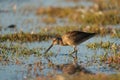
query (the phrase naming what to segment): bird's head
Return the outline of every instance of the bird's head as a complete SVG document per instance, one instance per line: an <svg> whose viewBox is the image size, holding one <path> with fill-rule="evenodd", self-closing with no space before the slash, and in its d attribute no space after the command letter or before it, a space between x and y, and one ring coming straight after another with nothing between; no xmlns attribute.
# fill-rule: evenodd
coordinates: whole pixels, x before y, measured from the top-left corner
<svg viewBox="0 0 120 80"><path fill-rule="evenodd" d="M60 45L62 41L62 39L58 37L54 38L53 37L53 41L52 44L55 45Z"/></svg>

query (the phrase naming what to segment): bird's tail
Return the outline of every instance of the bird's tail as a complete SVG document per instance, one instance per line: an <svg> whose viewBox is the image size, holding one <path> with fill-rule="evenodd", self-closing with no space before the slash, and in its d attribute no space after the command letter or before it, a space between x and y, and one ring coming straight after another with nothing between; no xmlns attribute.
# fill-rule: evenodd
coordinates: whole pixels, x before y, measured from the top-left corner
<svg viewBox="0 0 120 80"><path fill-rule="evenodd" d="M91 33L90 37L93 37L98 34L96 33Z"/></svg>

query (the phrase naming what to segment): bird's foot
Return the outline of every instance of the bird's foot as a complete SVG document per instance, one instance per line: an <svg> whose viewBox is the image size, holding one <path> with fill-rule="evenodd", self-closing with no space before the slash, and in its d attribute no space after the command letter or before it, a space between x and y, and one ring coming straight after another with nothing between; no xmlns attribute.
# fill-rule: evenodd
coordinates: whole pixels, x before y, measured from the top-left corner
<svg viewBox="0 0 120 80"><path fill-rule="evenodd" d="M76 52L78 52L74 50L74 51L69 54L72 55Z"/></svg>
<svg viewBox="0 0 120 80"><path fill-rule="evenodd" d="M75 58L73 55L74 54L69 54L70 57Z"/></svg>
<svg viewBox="0 0 120 80"><path fill-rule="evenodd" d="M77 50L75 50L69 54L71 56L76 59L77 59ZM72 55L75 53L75 56Z"/></svg>

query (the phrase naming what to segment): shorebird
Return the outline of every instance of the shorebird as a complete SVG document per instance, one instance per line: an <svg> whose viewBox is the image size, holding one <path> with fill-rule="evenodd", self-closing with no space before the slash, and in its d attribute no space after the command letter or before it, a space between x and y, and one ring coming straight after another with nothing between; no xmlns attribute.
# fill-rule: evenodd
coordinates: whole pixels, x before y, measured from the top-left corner
<svg viewBox="0 0 120 80"><path fill-rule="evenodd" d="M75 53L75 57L77 60L77 45L78 45L83 42L94 36L96 33L89 33L78 31L72 31L68 32L61 37L59 37L53 38L52 44L50 46L44 53L45 55L50 49L50 47L51 49L53 45L57 45L68 46L73 46L74 50L71 54Z"/></svg>

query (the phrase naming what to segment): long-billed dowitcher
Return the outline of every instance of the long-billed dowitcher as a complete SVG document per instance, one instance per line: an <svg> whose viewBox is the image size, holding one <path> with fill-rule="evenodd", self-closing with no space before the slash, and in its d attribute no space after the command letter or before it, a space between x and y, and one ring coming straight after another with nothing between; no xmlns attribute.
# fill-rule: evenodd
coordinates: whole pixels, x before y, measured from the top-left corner
<svg viewBox="0 0 120 80"><path fill-rule="evenodd" d="M71 31L69 32L68 32L61 37L58 37L54 38L52 44L50 46L44 53L45 54L48 52L53 45L57 45L58 43L58 45L67 46L73 46L74 50L72 53L76 53L75 56L76 59L77 57L77 48L76 48L78 44L79 44L87 40L95 35L97 33L89 33L78 31Z"/></svg>

